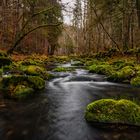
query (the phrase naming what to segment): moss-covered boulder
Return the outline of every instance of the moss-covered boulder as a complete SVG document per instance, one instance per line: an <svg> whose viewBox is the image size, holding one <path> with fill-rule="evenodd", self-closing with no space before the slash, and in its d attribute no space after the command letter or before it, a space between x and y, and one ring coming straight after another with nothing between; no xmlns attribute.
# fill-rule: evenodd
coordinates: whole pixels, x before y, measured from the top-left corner
<svg viewBox="0 0 140 140"><path fill-rule="evenodd" d="M101 64L97 65L99 64L95 64L91 66L89 66L88 70L90 71L88 72L101 74L109 75L114 71L112 66L108 64Z"/></svg>
<svg viewBox="0 0 140 140"><path fill-rule="evenodd" d="M127 66L132 66L132 68L135 64L134 61L128 61L128 62L125 60L117 60L111 63L111 65L117 69L118 70L119 70Z"/></svg>
<svg viewBox="0 0 140 140"><path fill-rule="evenodd" d="M135 103L131 101L122 99L122 100L105 99L101 99L101 100L96 101L88 105L86 109L85 117L87 121L91 122L108 123L116 123L127 124L140 125L140 106Z"/></svg>
<svg viewBox="0 0 140 140"><path fill-rule="evenodd" d="M14 76L9 76L3 77L3 78L0 83L1 88L4 94L4 96L12 98L16 98L27 97L25 96L30 95L32 94L34 90L41 90L45 88L45 81L41 78L37 76L32 76L16 75Z"/></svg>
<svg viewBox="0 0 140 140"><path fill-rule="evenodd" d="M72 71L72 68L60 67L58 67L54 69L51 71L58 72L65 72Z"/></svg>
<svg viewBox="0 0 140 140"><path fill-rule="evenodd" d="M20 69L19 70L24 72L26 75L33 76L38 76L44 79L44 80L48 80L48 79L52 78L52 75L51 75L46 71L44 67L33 65L26 66L22 65L21 65L16 69Z"/></svg>
<svg viewBox="0 0 140 140"><path fill-rule="evenodd" d="M15 86L19 85L23 85L36 89L40 89L38 90L45 88L45 81L41 78L37 76L31 76L17 75L9 76L11 75L4 77L2 81L3 88L4 86L5 88L11 86L11 85Z"/></svg>
<svg viewBox="0 0 140 140"><path fill-rule="evenodd" d="M42 67L37 66L33 65L28 65L30 66L27 66L25 71L26 73L26 74L35 76L39 76L44 73L45 69Z"/></svg>
<svg viewBox="0 0 140 140"><path fill-rule="evenodd" d="M29 87L27 87L24 85L17 85L14 90L12 94L11 95L12 98L19 99L25 99L32 96L34 92L34 89Z"/></svg>
<svg viewBox="0 0 140 140"><path fill-rule="evenodd" d="M130 80L134 75L135 77L135 71L133 67L131 66L127 66L121 69L122 70L112 72L108 77L109 82L110 81L119 82L130 82Z"/></svg>
<svg viewBox="0 0 140 140"><path fill-rule="evenodd" d="M41 77L35 76L28 76L27 82L28 81L30 86L34 89L40 90L45 88L45 82Z"/></svg>
<svg viewBox="0 0 140 140"><path fill-rule="evenodd" d="M139 87L140 87L140 77L138 76L136 77L131 79L131 82L130 82L132 86Z"/></svg>

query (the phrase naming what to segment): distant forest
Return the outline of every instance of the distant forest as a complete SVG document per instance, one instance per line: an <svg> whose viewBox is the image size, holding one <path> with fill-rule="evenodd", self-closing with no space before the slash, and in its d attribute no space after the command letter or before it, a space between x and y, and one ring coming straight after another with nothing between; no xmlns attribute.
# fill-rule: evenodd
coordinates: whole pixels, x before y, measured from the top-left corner
<svg viewBox="0 0 140 140"><path fill-rule="evenodd" d="M51 55L55 54L60 55L69 55L73 54L78 55L92 55L96 53L105 52L109 51L114 52L116 51L123 54L135 53L139 52L140 36L140 0L82 0L75 0L74 6L68 11L66 8L66 3L56 0L2 0L0 3L0 47L5 50L9 53L17 52L25 54L37 53L42 54ZM67 24L63 21L63 11L72 12L72 17L71 23Z"/></svg>

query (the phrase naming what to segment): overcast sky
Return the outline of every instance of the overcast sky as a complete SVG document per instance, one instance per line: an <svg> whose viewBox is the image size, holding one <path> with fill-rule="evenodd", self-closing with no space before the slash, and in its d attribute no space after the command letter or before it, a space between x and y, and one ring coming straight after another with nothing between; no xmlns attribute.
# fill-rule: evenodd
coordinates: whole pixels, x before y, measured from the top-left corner
<svg viewBox="0 0 140 140"><path fill-rule="evenodd" d="M70 24L70 23L72 19L72 15L71 11L72 13L72 9L74 6L75 0L61 0L62 2L65 6L67 11L68 11L70 12L63 11L64 21L65 23Z"/></svg>

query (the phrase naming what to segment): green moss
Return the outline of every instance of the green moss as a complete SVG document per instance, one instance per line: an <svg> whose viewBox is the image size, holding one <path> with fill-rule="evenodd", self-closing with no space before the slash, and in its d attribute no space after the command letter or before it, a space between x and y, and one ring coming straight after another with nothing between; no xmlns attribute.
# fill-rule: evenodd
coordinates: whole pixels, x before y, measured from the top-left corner
<svg viewBox="0 0 140 140"><path fill-rule="evenodd" d="M128 83L130 79L135 75L135 71L133 67L131 66L127 66L118 71L113 71L115 72L111 73L112 74L108 76L108 80L110 81L119 82L126 82L127 81Z"/></svg>
<svg viewBox="0 0 140 140"><path fill-rule="evenodd" d="M131 80L131 85L136 87L140 87L140 77L139 76L132 79Z"/></svg>
<svg viewBox="0 0 140 140"><path fill-rule="evenodd" d="M40 90L45 88L45 82L41 77L35 76L28 76L28 80L30 84L30 86L34 89Z"/></svg>
<svg viewBox="0 0 140 140"><path fill-rule="evenodd" d="M28 60L21 61L20 64L26 66L32 65L39 66L43 65L45 63L43 61L39 60L27 59Z"/></svg>
<svg viewBox="0 0 140 140"><path fill-rule="evenodd" d="M95 64L93 65L88 68L89 70L90 71L88 72L101 74L110 75L110 73L112 73L114 71L112 66L111 66L107 64L101 64L97 65Z"/></svg>
<svg viewBox="0 0 140 140"><path fill-rule="evenodd" d="M49 75L47 71L46 71L44 67L32 65L27 66L21 65L17 68L22 71L27 75L34 76L38 76L44 79L45 80L49 79L52 75Z"/></svg>
<svg viewBox="0 0 140 140"><path fill-rule="evenodd" d="M0 69L0 76L2 76L3 70L4 69Z"/></svg>
<svg viewBox="0 0 140 140"><path fill-rule="evenodd" d="M20 76L14 75L16 76L10 76L4 77L1 81L1 88L6 92L4 92L7 97L8 94L8 97L13 97L14 94L15 96L15 89L16 89L18 85L22 85L22 87L26 87L22 89L27 92L27 91L31 91L31 89L37 90L41 90L45 88L45 81L41 78L37 76L27 76L21 75L23 76L19 75ZM17 91L17 93L21 92L21 93L23 92L19 90L19 86Z"/></svg>
<svg viewBox="0 0 140 140"><path fill-rule="evenodd" d="M25 68L27 69L25 70L26 74L36 76L38 76L44 73L45 69L42 67L37 66L33 65L31 65Z"/></svg>
<svg viewBox="0 0 140 140"><path fill-rule="evenodd" d="M11 96L12 98L19 99L25 99L31 96L32 94L33 96L34 90L31 88L27 87L24 85L17 85L14 90Z"/></svg>
<svg viewBox="0 0 140 140"><path fill-rule="evenodd" d="M98 122L115 123L131 124L135 124L140 125L140 106L131 101L122 99L122 100L104 99L100 100L99 100L92 103L87 106L86 111L85 117L87 121L92 122Z"/></svg>
<svg viewBox="0 0 140 140"><path fill-rule="evenodd" d="M73 69L69 68L62 67L58 67L52 70L55 72L64 72L71 71Z"/></svg>
<svg viewBox="0 0 140 140"><path fill-rule="evenodd" d="M118 69L119 69L123 68L126 64L125 65L125 60L119 60L115 61L111 64Z"/></svg>
<svg viewBox="0 0 140 140"><path fill-rule="evenodd" d="M47 72L44 74L44 78L45 77L47 78L44 80L49 80L54 78L55 76L54 75Z"/></svg>
<svg viewBox="0 0 140 140"><path fill-rule="evenodd" d="M91 66L97 64L95 65L102 63L96 59L92 60L85 61L85 66Z"/></svg>
<svg viewBox="0 0 140 140"><path fill-rule="evenodd" d="M130 61L122 60L118 60L111 63L111 65L115 67L118 71L119 70L127 66L132 66L132 68L135 64L134 61Z"/></svg>

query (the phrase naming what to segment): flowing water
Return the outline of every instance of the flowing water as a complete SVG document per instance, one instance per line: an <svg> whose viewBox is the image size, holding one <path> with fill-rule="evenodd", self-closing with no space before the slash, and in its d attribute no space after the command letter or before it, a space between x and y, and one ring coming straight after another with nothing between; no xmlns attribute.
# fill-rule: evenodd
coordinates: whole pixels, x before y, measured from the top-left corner
<svg viewBox="0 0 140 140"><path fill-rule="evenodd" d="M38 96L31 100L21 102L17 102L1 99L0 102L0 140L140 140L140 129L118 129L114 128L110 129L102 129L95 126L92 126L85 121L84 116L85 109L88 104L93 101L98 99L107 98L136 98L140 100L140 89L134 88L128 85L111 83L106 81L105 77L101 75L93 74L89 74L86 70L78 69L74 72L68 73L56 73L57 76L58 77L46 83L46 88L43 94L38 95Z"/></svg>

